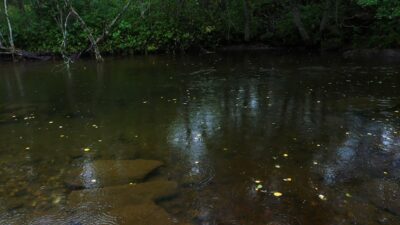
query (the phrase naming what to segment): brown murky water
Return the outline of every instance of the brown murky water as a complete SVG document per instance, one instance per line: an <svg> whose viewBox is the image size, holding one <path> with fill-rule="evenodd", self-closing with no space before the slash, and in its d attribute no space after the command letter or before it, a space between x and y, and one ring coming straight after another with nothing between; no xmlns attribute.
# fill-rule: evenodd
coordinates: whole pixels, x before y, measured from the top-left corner
<svg viewBox="0 0 400 225"><path fill-rule="evenodd" d="M400 223L400 66L386 62L349 62L335 56L239 53L223 55L166 57L140 57L124 59L109 59L103 64L86 61L76 62L68 71L57 63L0 64L0 224L64 224L68 225L105 224L168 224L164 219L169 217L171 224L272 225L348 225L352 224L375 225L382 224L395 225ZM110 191L111 199L102 188L85 192L67 182L70 171L83 168L87 172L94 162L108 160L118 166L135 159L158 160L165 165L133 183L118 177L110 182L135 186L134 191ZM84 182L105 184L107 178L94 174L75 177ZM93 198L80 199L76 204L70 204L72 197L77 194L82 197L84 193L94 194ZM140 170L119 166L119 175ZM145 201L141 197L151 192L158 193ZM115 205L103 210L108 201L116 201ZM138 192L144 190L130 199L123 197ZM85 207L92 201L100 201L93 206ZM145 214L155 220L143 219Z"/></svg>

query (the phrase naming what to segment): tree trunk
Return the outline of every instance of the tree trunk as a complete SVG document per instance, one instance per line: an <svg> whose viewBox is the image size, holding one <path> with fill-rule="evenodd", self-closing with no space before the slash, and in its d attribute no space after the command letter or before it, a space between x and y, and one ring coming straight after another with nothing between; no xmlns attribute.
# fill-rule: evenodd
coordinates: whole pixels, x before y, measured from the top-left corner
<svg viewBox="0 0 400 225"><path fill-rule="evenodd" d="M109 33L112 28L116 23L119 20L129 7L132 1L133 0L129 0L124 6L120 12L117 15L105 28L102 34L96 40L96 44L97 44L105 38Z"/></svg>
<svg viewBox="0 0 400 225"><path fill-rule="evenodd" d="M322 34L326 27L329 21L330 14L331 0L326 0L323 12L322 19L321 19L319 31L321 35L322 35Z"/></svg>
<svg viewBox="0 0 400 225"><path fill-rule="evenodd" d="M8 27L9 33L9 40L10 50L13 58L15 61L15 47L13 37L13 33L11 23L9 18L7 4L7 0L4 0L4 11Z"/></svg>
<svg viewBox="0 0 400 225"><path fill-rule="evenodd" d="M0 49L4 48L4 46L2 42L3 38L3 36L0 30Z"/></svg>
<svg viewBox="0 0 400 225"><path fill-rule="evenodd" d="M91 46L90 49L93 48L94 50L96 60L99 62L103 61L103 59L101 55L95 39L92 33L92 32L84 21L73 7L74 6L70 5L70 9L72 14L77 18L81 25L83 29L87 32L89 41L91 42Z"/></svg>
<svg viewBox="0 0 400 225"><path fill-rule="evenodd" d="M17 4L19 9L21 12L25 12L25 9L24 0L17 0Z"/></svg>
<svg viewBox="0 0 400 225"><path fill-rule="evenodd" d="M293 20L293 21L297 28L302 39L307 45L312 43L309 35L302 21L301 16L300 10L296 4L293 4L292 8Z"/></svg>
<svg viewBox="0 0 400 225"><path fill-rule="evenodd" d="M79 15L77 16L79 21L84 24L85 29L89 31L89 38L91 42L91 46L85 51L91 51L89 50L94 49L96 57L97 60L99 61L103 61L102 56L101 58L100 52L98 48L98 43L102 41L109 33L110 31L117 22L127 10L131 4L133 0L129 0L124 6L120 12L117 15L105 28L103 32L100 36L95 39L83 20ZM75 13L77 14L75 10L73 11L74 15ZM98 58L99 56L100 60L98 60Z"/></svg>
<svg viewBox="0 0 400 225"><path fill-rule="evenodd" d="M242 0L243 2L243 10L245 19L244 24L244 39L246 42L250 41L251 35L250 27L251 25L250 5L249 0Z"/></svg>

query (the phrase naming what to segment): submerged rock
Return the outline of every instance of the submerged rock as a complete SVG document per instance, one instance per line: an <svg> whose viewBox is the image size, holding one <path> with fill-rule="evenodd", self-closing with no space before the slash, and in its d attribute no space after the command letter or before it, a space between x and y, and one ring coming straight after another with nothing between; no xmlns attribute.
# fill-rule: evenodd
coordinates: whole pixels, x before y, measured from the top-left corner
<svg viewBox="0 0 400 225"><path fill-rule="evenodd" d="M171 197L177 194L177 183L170 181L153 181L137 184L132 184L110 187L93 189L89 189L71 192L68 198L68 206L72 208L77 208L81 206L93 205L94 207L104 206L113 208L137 204L142 204L147 202L151 202Z"/></svg>
<svg viewBox="0 0 400 225"><path fill-rule="evenodd" d="M117 218L117 224L122 225L133 225L131 224L140 225L169 225L176 224L173 219L165 210L153 203L149 202L143 204L133 205L127 206L122 208L118 208L110 211L110 215Z"/></svg>
<svg viewBox="0 0 400 225"><path fill-rule="evenodd" d="M162 162L154 160L96 160L96 161L84 164L83 164L81 168L74 169L67 173L66 183L69 187L76 188L92 188L126 184L144 179L147 175L163 165Z"/></svg>
<svg viewBox="0 0 400 225"><path fill-rule="evenodd" d="M357 199L351 199L347 202L338 203L334 209L335 215L331 220L329 224L334 225L342 225L359 224L366 225L389 224L396 224L397 218L392 214L386 211L379 209L372 204L368 202L364 202Z"/></svg>
<svg viewBox="0 0 400 225"><path fill-rule="evenodd" d="M364 184L362 190L368 200L379 209L387 211L400 217L400 185L393 181L381 179L377 179L375 180Z"/></svg>
<svg viewBox="0 0 400 225"><path fill-rule="evenodd" d="M91 225L95 224L100 225L171 225L175 224L180 225L184 225L180 223L162 208L152 202L144 202L144 203L115 208L103 211L91 211L88 209L84 209L70 215L59 212L53 212L38 214L34 215L32 218L28 219L23 222L22 220L12 224L48 225Z"/></svg>
<svg viewBox="0 0 400 225"><path fill-rule="evenodd" d="M175 219L162 208L155 204L156 201L172 197L177 194L177 183L165 180L158 180L137 184L132 184L101 188L76 191L72 191L68 198L67 207L75 211L72 222L82 225L88 225L102 217L101 220L107 219L110 223L108 224L128 225L132 224L139 225L168 225L177 224Z"/></svg>

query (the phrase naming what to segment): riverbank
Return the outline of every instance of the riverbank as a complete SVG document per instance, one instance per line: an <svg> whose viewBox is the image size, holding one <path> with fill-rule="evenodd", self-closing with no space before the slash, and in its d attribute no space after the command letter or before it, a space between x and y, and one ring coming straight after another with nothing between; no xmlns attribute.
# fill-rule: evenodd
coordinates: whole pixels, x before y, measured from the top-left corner
<svg viewBox="0 0 400 225"><path fill-rule="evenodd" d="M138 56L143 55L180 55L184 54L195 55L200 55L220 53L239 52L268 52L282 54L295 54L302 53L318 54L333 53L341 56L345 59L352 60L371 60L394 61L400 61L400 49L347 49L323 50L315 48L300 46L299 47L271 46L263 44L239 44L237 45L230 45L220 46L214 49L192 48L187 51L173 52L169 53L163 52L136 52L132 50L128 50L115 52L107 52L101 53L105 56L112 57L112 56L117 57ZM29 53L29 57L16 57L16 61L53 61L63 60L63 56L56 53ZM93 54L87 53L80 56L76 54L68 56L73 62L80 59L94 58ZM9 61L13 61L13 58L11 54L0 55L0 62Z"/></svg>

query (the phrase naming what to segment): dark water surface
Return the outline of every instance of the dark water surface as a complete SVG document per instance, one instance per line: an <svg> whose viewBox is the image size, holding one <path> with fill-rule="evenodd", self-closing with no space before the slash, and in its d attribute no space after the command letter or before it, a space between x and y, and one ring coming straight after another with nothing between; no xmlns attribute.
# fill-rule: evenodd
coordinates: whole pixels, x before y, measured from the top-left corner
<svg viewBox="0 0 400 225"><path fill-rule="evenodd" d="M246 53L195 57L187 56L167 57L140 57L125 59L109 59L103 64L87 61L76 62L69 72L57 63L0 64L0 224L65 224L72 225L117 223L106 212L90 217L68 208L68 197L73 189L64 183L67 172L100 159L116 160L149 159L162 161L166 165L145 180L167 179L178 183L179 195L157 202L177 224L309 225L400 224L400 65L382 62L350 62L335 56L303 55L284 56L267 54Z"/></svg>

